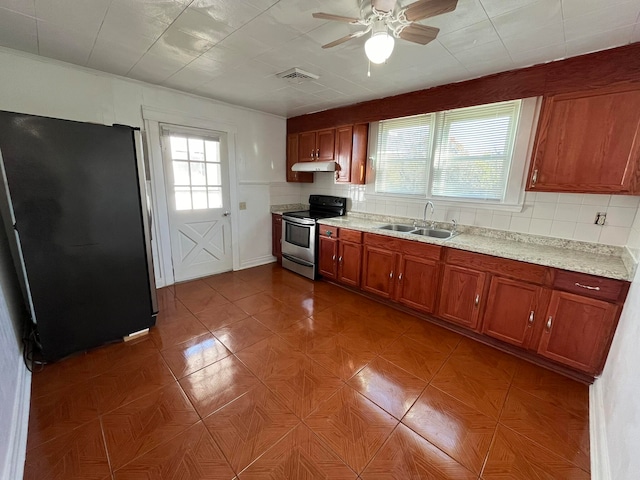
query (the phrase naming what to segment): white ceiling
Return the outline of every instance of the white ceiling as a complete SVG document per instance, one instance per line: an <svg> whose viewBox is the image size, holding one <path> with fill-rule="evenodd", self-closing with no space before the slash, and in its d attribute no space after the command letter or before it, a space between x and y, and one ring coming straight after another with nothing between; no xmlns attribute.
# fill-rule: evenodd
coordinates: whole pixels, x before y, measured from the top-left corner
<svg viewBox="0 0 640 480"><path fill-rule="evenodd" d="M394 52L386 64L371 66L371 77L367 77L367 63L361 38L324 51L322 45L358 29L354 26L314 19L311 14L318 11L358 17L358 0L0 0L0 45L288 117L448 83L626 44L640 40L640 0L459 0L456 11L420 22L440 28L439 37L425 47L397 40ZM293 85L275 76L278 72L297 67L321 76L317 81Z"/></svg>

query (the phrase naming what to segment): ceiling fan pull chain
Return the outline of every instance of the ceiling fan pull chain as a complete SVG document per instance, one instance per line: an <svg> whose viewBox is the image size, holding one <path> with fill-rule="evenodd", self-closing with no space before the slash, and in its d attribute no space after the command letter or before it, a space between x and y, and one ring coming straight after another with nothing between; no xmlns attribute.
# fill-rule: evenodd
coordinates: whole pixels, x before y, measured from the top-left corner
<svg viewBox="0 0 640 480"><path fill-rule="evenodd" d="M368 69L367 76L370 77L371 77L371 68L370 70L371 65L371 61L369 59L368 61Z"/></svg>

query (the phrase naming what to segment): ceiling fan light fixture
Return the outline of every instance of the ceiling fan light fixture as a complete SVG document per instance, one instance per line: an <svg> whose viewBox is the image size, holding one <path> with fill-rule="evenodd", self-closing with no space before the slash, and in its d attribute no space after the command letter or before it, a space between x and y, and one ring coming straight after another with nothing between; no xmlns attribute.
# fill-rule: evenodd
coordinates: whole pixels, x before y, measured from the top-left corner
<svg viewBox="0 0 640 480"><path fill-rule="evenodd" d="M393 51L395 42L394 38L387 32L385 26L385 29L381 31L373 31L372 35L365 43L365 52L368 59L375 64L380 64L385 62L391 55Z"/></svg>

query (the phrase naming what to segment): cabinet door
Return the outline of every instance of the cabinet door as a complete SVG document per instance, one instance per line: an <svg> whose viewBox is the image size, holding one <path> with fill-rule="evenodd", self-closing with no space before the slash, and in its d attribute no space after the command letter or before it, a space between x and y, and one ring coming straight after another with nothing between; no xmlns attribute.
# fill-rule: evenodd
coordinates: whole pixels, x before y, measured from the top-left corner
<svg viewBox="0 0 640 480"><path fill-rule="evenodd" d="M337 173L336 183L349 183L351 179L352 143L353 143L353 126L347 126L345 127L336 128L336 161L340 167Z"/></svg>
<svg viewBox="0 0 640 480"><path fill-rule="evenodd" d="M316 132L316 155L315 160L322 161L331 161L335 159L335 129L328 129Z"/></svg>
<svg viewBox="0 0 640 480"><path fill-rule="evenodd" d="M316 161L316 132L305 132L298 135L298 161L303 162Z"/></svg>
<svg viewBox="0 0 640 480"><path fill-rule="evenodd" d="M438 314L443 318L471 329L477 330L480 311L483 301L482 297L486 274L482 272L457 266L445 265L444 270Z"/></svg>
<svg viewBox="0 0 640 480"><path fill-rule="evenodd" d="M401 255L399 262L399 271L397 279L397 286L395 300L417 310L429 313L433 313L435 309L435 302L437 297L439 265L437 261L409 255Z"/></svg>
<svg viewBox="0 0 640 480"><path fill-rule="evenodd" d="M299 134L289 134L287 137L287 151L286 174L286 181L289 182L313 183L313 173L305 172L295 172L291 170L292 165L298 162L299 150Z"/></svg>
<svg viewBox="0 0 640 480"><path fill-rule="evenodd" d="M358 287L360 286L360 275L362 263L362 245L350 242L341 241L339 242L338 257L338 280L343 283L351 286Z"/></svg>
<svg viewBox="0 0 640 480"><path fill-rule="evenodd" d="M355 184L366 184L366 172L369 124L357 124L353 126L352 146L351 165L351 176L350 183Z"/></svg>
<svg viewBox="0 0 640 480"><path fill-rule="evenodd" d="M386 298L392 297L395 274L394 270L396 259L395 253L385 249L365 245L363 251L363 260L362 289L376 294Z"/></svg>
<svg viewBox="0 0 640 480"><path fill-rule="evenodd" d="M281 249L282 225L282 215L272 214L272 255L276 257L279 264L282 264Z"/></svg>
<svg viewBox="0 0 640 480"><path fill-rule="evenodd" d="M499 277L493 277L490 285L482 330L483 333L508 343L519 346L527 347L533 334L535 321L544 321L544 311L537 312L537 307L542 290L539 286Z"/></svg>
<svg viewBox="0 0 640 480"><path fill-rule="evenodd" d="M545 320L545 325L538 349L539 354L550 359L591 374L597 374L601 371L608 346L613 335L617 318L618 309L616 305L566 292L553 291Z"/></svg>
<svg viewBox="0 0 640 480"><path fill-rule="evenodd" d="M610 89L553 96L545 99L540 119L529 180L528 189L536 191L564 191L594 193L632 193L635 189L637 162L640 144L637 138L640 121L640 90L617 91Z"/></svg>
<svg viewBox="0 0 640 480"><path fill-rule="evenodd" d="M318 265L318 270L320 274L329 279L337 279L337 259L338 243L337 239L323 236L319 236L319 246L318 250L319 254Z"/></svg>

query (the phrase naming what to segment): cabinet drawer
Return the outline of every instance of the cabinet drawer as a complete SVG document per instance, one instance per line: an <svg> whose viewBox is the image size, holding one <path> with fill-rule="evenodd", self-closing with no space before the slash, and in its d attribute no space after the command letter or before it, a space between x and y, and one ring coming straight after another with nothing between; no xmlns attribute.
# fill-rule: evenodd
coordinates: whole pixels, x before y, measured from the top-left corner
<svg viewBox="0 0 640 480"><path fill-rule="evenodd" d="M339 239L342 240L357 243L362 243L362 232L346 229L339 229Z"/></svg>
<svg viewBox="0 0 640 480"><path fill-rule="evenodd" d="M629 286L628 282L569 271L561 270L556 270L553 286L558 289L588 297L615 302L622 302L625 300Z"/></svg>
<svg viewBox="0 0 640 480"><path fill-rule="evenodd" d="M318 225L319 230L319 234L320 236L337 238L338 236L338 228L333 226L323 225Z"/></svg>
<svg viewBox="0 0 640 480"><path fill-rule="evenodd" d="M520 280L538 284L543 284L548 283L549 277L549 269L543 266L507 259L487 255L447 248L446 253L446 263L485 271Z"/></svg>
<svg viewBox="0 0 640 480"><path fill-rule="evenodd" d="M405 240L397 238L381 235L366 233L364 235L364 243L373 246L404 254L419 256L426 259L439 260L441 255L442 247L438 245L429 244L417 241Z"/></svg>

